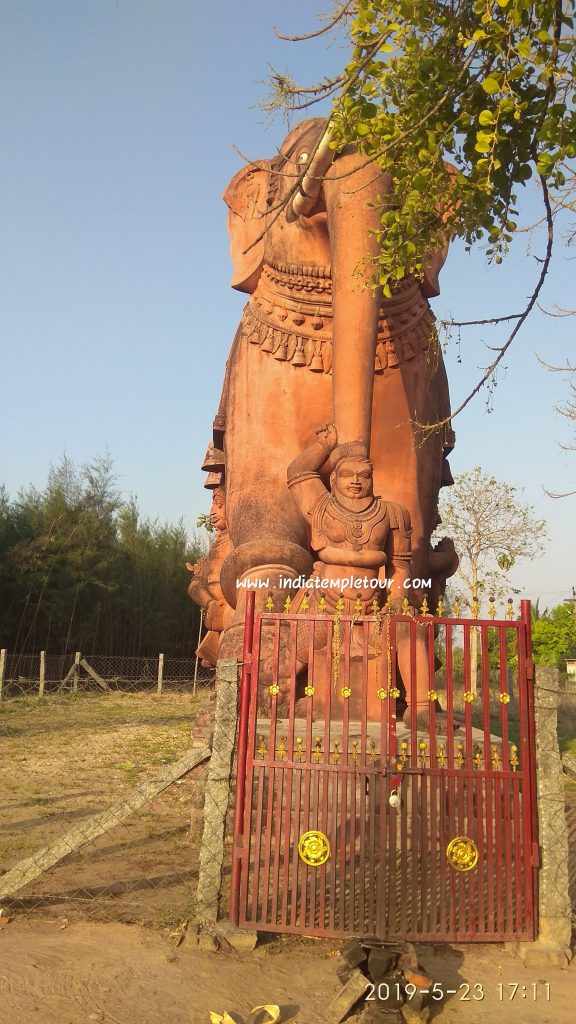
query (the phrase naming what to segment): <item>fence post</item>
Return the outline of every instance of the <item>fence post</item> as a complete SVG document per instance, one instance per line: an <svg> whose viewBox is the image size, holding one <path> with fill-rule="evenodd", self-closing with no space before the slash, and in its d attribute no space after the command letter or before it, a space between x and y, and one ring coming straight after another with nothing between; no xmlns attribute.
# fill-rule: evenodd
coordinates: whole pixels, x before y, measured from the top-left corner
<svg viewBox="0 0 576 1024"><path fill-rule="evenodd" d="M157 692L159 695L162 693L163 683L164 657L164 653L160 653L158 661L158 671Z"/></svg>
<svg viewBox="0 0 576 1024"><path fill-rule="evenodd" d="M2 700L3 692L3 686L5 674L6 654L7 653L6 649L1 649L0 652L0 700Z"/></svg>
<svg viewBox="0 0 576 1024"><path fill-rule="evenodd" d="M45 684L45 651L41 651L40 654L39 679L39 684L38 697L40 698L44 696Z"/></svg>
<svg viewBox="0 0 576 1024"><path fill-rule="evenodd" d="M78 691L79 672L81 657L81 651L75 652L74 664L75 666L73 676L73 686L72 684L73 691Z"/></svg>

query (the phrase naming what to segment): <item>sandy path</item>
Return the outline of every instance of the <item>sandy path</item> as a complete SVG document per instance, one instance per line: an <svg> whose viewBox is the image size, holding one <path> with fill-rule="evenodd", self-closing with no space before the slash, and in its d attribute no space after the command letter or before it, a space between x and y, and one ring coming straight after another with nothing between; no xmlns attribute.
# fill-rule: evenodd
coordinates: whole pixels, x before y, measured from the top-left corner
<svg viewBox="0 0 576 1024"><path fill-rule="evenodd" d="M262 1002L278 1002L284 1009L283 1019L306 1024L325 1024L325 1006L339 987L332 959L326 956L331 944L289 939L244 955L203 953L188 939L177 949L156 931L133 926L74 922L62 929L60 921L33 922L18 918L0 931L0 1020L5 1024L81 1024L99 1020L104 1024L209 1024L209 1010L246 1012ZM496 1020L512 1024L572 1024L576 999L576 967L529 969L500 945L471 947L421 947L420 960L445 989L457 989L457 993L435 1009L434 1018L443 1024L495 1024ZM482 986L483 999L467 1001L465 984ZM509 984L516 982L527 987L525 996L520 988L511 1002ZM550 1002L546 998L545 981L550 985ZM503 984L505 999L500 998L499 982Z"/></svg>

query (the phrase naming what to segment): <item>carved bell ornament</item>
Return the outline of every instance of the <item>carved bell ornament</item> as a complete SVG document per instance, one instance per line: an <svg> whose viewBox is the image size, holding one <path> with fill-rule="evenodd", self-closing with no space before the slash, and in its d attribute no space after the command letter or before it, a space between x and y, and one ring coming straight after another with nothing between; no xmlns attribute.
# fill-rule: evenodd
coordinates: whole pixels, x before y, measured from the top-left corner
<svg viewBox="0 0 576 1024"><path fill-rule="evenodd" d="M220 471L218 472L210 472L207 477L204 486L207 489L213 490L223 485L223 480L224 474Z"/></svg>
<svg viewBox="0 0 576 1024"><path fill-rule="evenodd" d="M288 343L284 338L278 346L274 354L274 358L279 361L286 361L287 359Z"/></svg>
<svg viewBox="0 0 576 1024"><path fill-rule="evenodd" d="M224 470L225 464L224 454L222 450L217 449L213 443L209 443L201 468L204 471L210 473L222 472Z"/></svg>
<svg viewBox="0 0 576 1024"><path fill-rule="evenodd" d="M299 339L293 356L291 361L293 366L306 366L306 358L303 345L301 339Z"/></svg>
<svg viewBox="0 0 576 1024"><path fill-rule="evenodd" d="M454 480L449 463L447 458L444 458L442 464L441 487L450 486L454 485Z"/></svg>

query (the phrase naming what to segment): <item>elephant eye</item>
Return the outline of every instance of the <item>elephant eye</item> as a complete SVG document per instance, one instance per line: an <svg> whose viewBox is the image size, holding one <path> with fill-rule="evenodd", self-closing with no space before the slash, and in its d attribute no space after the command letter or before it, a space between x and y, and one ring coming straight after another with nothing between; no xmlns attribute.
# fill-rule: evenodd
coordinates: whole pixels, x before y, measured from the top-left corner
<svg viewBox="0 0 576 1024"><path fill-rule="evenodd" d="M298 157L298 162L299 164L303 164L307 163L309 159L309 155L308 153L304 151L304 152L300 153Z"/></svg>

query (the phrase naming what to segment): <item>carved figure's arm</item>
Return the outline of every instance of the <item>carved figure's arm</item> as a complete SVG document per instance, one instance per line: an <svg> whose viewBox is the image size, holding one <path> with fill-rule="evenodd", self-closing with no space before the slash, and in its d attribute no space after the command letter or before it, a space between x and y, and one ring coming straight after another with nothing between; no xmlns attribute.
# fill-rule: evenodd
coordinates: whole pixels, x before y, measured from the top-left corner
<svg viewBox="0 0 576 1024"><path fill-rule="evenodd" d="M208 588L207 580L203 571L198 572L196 569L188 587L187 592L192 601L200 607L206 609L213 597Z"/></svg>
<svg viewBox="0 0 576 1024"><path fill-rule="evenodd" d="M390 530L388 538L387 549L388 560L386 568L389 575L393 576L394 581L391 591L392 600L402 600L406 597L410 598L410 588L403 586L410 578L412 556L411 547L411 524L409 512L402 506L395 503L389 503L390 521Z"/></svg>
<svg viewBox="0 0 576 1024"><path fill-rule="evenodd" d="M317 429L317 440L297 456L288 467L287 476L287 482L295 502L303 516L309 516L318 499L326 493L326 488L318 472L324 464L330 453L337 446L337 437L335 428L330 424Z"/></svg>

